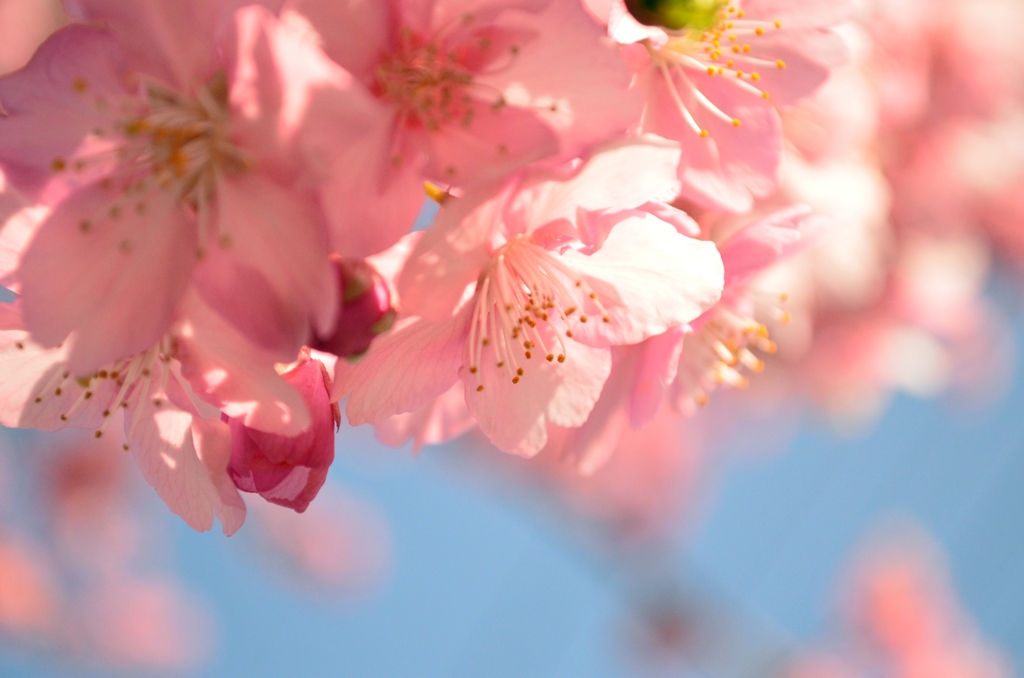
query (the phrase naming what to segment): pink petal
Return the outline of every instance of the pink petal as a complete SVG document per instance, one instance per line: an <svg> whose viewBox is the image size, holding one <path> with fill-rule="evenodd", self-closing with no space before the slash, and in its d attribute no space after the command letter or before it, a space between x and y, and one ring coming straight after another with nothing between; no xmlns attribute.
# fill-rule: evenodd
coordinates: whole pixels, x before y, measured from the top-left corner
<svg viewBox="0 0 1024 678"><path fill-rule="evenodd" d="M682 348L684 333L681 328L675 327L636 346L638 353L636 366L629 403L629 420L633 428L639 428L654 418L659 411L665 392L675 380Z"/></svg>
<svg viewBox="0 0 1024 678"><path fill-rule="evenodd" d="M274 369L275 357L256 347L206 305L196 294L188 294L182 304L183 319L175 329L182 375L201 398L217 407L229 416L240 420L251 428L286 435L295 435L308 428L311 422L310 414L302 398Z"/></svg>
<svg viewBox="0 0 1024 678"><path fill-rule="evenodd" d="M437 180L452 184L475 183L506 175L518 167L553 155L559 151L559 139L535 112L510 106L495 108L491 102L473 101L466 108L474 113L468 124L445 125L438 130L423 135L429 148L429 163L424 169L427 175Z"/></svg>
<svg viewBox="0 0 1024 678"><path fill-rule="evenodd" d="M573 428L583 425L597 401L611 369L611 356L608 350L578 344L569 340L567 344L565 363L549 362L544 360L528 361L518 383L512 383L511 366L497 367L493 345L483 349L479 373L472 374L464 367L458 371L465 385L466 403L483 433L501 450L530 458L546 445L548 424Z"/></svg>
<svg viewBox="0 0 1024 678"><path fill-rule="evenodd" d="M192 435L198 457L203 463L209 475L211 482L218 493L219 503L213 504L225 535L231 536L243 525L246 515L246 506L234 484L226 472L231 453L231 433L226 423L215 419L193 418L192 425Z"/></svg>
<svg viewBox="0 0 1024 678"><path fill-rule="evenodd" d="M394 8L396 3L379 0L340 0L329 2L318 0L287 0L282 18L288 22L288 12L295 11L310 22L320 36L325 51L329 57L351 73L362 82L367 83L374 79L374 71L382 53L388 51L391 46L393 27L397 22Z"/></svg>
<svg viewBox="0 0 1024 678"><path fill-rule="evenodd" d="M352 142L343 140L333 145L340 150L331 160L331 167L322 189L322 205L331 224L332 249L344 256L363 257L378 253L395 243L412 228L424 199L423 178L412 159L396 156L402 160L397 168L393 164L392 118L382 111L376 127Z"/></svg>
<svg viewBox="0 0 1024 678"><path fill-rule="evenodd" d="M328 259L327 229L315 207L294 190L289 191L252 172L220 183L218 187L218 247L214 249L204 267L238 266L256 271L266 279L278 300L297 317L302 318L302 328L296 328L296 335L304 335L305 318L310 319L319 332L329 332L333 327L338 306L336 277ZM245 297L247 289L240 288L233 291L239 297ZM251 296L245 305L250 307L259 301Z"/></svg>
<svg viewBox="0 0 1024 678"><path fill-rule="evenodd" d="M781 21L783 30L812 27L821 27L834 25L851 17L855 10L855 3L851 0L744 0L742 7L748 19L752 20Z"/></svg>
<svg viewBox="0 0 1024 678"><path fill-rule="evenodd" d="M544 11L503 14L499 24L505 30L515 29L536 34L537 38L522 47L508 67L478 78L479 82L500 91L509 105L537 110L539 116L558 133L561 141L561 158L566 159L584 154L589 147L623 133L639 116L642 107L639 98L629 91L630 75L616 48L604 39L604 31L581 6L579 0L552 0Z"/></svg>
<svg viewBox="0 0 1024 678"><path fill-rule="evenodd" d="M596 294L601 307L587 298L581 310L588 316L588 322L572 321L571 326L575 340L597 346L634 344L693 320L719 300L722 291L724 271L721 258L713 243L691 239L679 234L672 226L652 217L628 216L610 232L603 248L589 256L570 250L561 257L566 265L579 272ZM605 314L609 322L602 321Z"/></svg>
<svg viewBox="0 0 1024 678"><path fill-rule="evenodd" d="M5 376L0 382L0 424L11 427L34 428L46 431L54 431L69 426L96 428L103 424L102 412L113 398L111 382L99 385L101 389L91 398L80 403L72 417L60 418L82 399L85 389L72 377L62 378L66 370L67 347L60 349L46 349L31 341L27 332L11 329L0 331L0 368Z"/></svg>
<svg viewBox="0 0 1024 678"><path fill-rule="evenodd" d="M315 165L323 172L335 151L360 139L380 120L380 106L349 73L329 59L301 27L281 21L260 6L250 6L236 13L229 43L225 45L229 59L227 66L231 81L229 97L232 113L230 136L253 156L262 169L275 172L281 181L299 170L297 151L307 154L306 163Z"/></svg>
<svg viewBox="0 0 1024 678"><path fill-rule="evenodd" d="M476 421L467 409L463 384L457 380L447 392L415 411L397 415L379 421L375 426L377 438L386 445L400 447L411 439L413 452L418 453L423 446L443 443L460 436L476 426Z"/></svg>
<svg viewBox="0 0 1024 678"><path fill-rule="evenodd" d="M605 145L575 170L560 176L553 176L551 171L539 170L525 176L508 209L510 219L524 225L524 231L528 233L531 229L559 219L575 220L579 211L598 212L608 210L618 211L635 208L650 202L669 202L678 195L680 184L676 175L681 155L678 144L651 136Z"/></svg>
<svg viewBox="0 0 1024 678"><path fill-rule="evenodd" d="M235 10L245 4L245 0L176 0L172 3L161 0L134 0L128 3L117 0L67 0L67 9L72 17L109 26L125 49L127 58L135 70L153 76L180 91L189 92L197 85L210 79L218 67L215 40Z"/></svg>
<svg viewBox="0 0 1024 678"><path fill-rule="evenodd" d="M17 274L22 284L22 299L26 324L36 341L52 348L76 332L68 363L74 373L90 372L106 364L150 348L169 329L176 304L186 288L194 264L197 245L195 227L187 221L173 192L157 190L130 199L115 188L94 187L79 191L56 208L40 228L24 254Z"/></svg>
<svg viewBox="0 0 1024 678"><path fill-rule="evenodd" d="M811 209L805 206L797 205L746 226L726 240L720 248L725 270L725 288L740 285L754 275L768 267L780 259L790 255L800 248L802 239L801 226L803 219L811 214Z"/></svg>
<svg viewBox="0 0 1024 678"><path fill-rule="evenodd" d="M224 531L228 534L239 526L239 506L224 503L220 487L215 485L207 466L198 456L193 435L193 414L175 408L169 402L187 397L181 392L176 399L168 391L181 389L174 377L167 380L168 392L160 388L160 379L154 379L147 393L138 394L137 401L125 411L125 431L132 454L144 477L170 509L196 531L211 530L215 516L220 517ZM209 449L211 465L216 455L213 449ZM212 444L212 440L206 438L205 442ZM208 429L200 433L211 433Z"/></svg>
<svg viewBox="0 0 1024 678"><path fill-rule="evenodd" d="M457 374L463 358L463 348L468 332L468 313L463 312L445 323L431 323L418 319L407 321L374 342L368 354L354 364L338 360L333 396L338 399L351 394L345 411L351 425L377 422L388 417L417 410L447 391L457 379Z"/></svg>
<svg viewBox="0 0 1024 678"><path fill-rule="evenodd" d="M107 127L111 113L97 104L97 99L124 96L125 88L119 77L122 67L116 41L110 33L93 27L74 25L57 31L39 49L25 68L0 79L0 104L6 115L0 119L0 161L8 178L34 200L49 182L66 179L72 170L68 169L58 176L53 169L54 160L68 161L93 129Z"/></svg>
<svg viewBox="0 0 1024 678"><path fill-rule="evenodd" d="M769 93L772 102L778 106L788 106L817 90L828 78L833 67L846 61L849 56L848 49L843 39L834 32L810 29L802 31L783 31L767 34L764 40L759 40L752 44L751 56L775 63L782 61L786 67L781 69L774 67L764 67L757 71L760 79L756 84L758 88Z"/></svg>

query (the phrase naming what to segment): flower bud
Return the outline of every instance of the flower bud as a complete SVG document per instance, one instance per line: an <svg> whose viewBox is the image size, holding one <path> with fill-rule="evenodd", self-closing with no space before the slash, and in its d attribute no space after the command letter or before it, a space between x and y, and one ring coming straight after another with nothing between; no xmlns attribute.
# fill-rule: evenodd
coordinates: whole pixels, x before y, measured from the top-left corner
<svg viewBox="0 0 1024 678"><path fill-rule="evenodd" d="M680 30L687 29L701 31L706 31L715 27L721 19L720 13L725 4L724 0L624 0L627 8L632 16L640 23L650 26L659 26L672 30Z"/></svg>
<svg viewBox="0 0 1024 678"><path fill-rule="evenodd" d="M259 494L269 502L304 512L324 484L328 470L334 458L334 438L336 427L340 425L340 410L330 399L331 381L324 365L304 351L298 362L285 368L281 376L302 395L311 412L312 424L305 432L293 437L264 432L247 427L240 420L222 416L230 428L232 439L231 459L228 465L228 473L238 490Z"/></svg>
<svg viewBox="0 0 1024 678"><path fill-rule="evenodd" d="M352 359L358 358L368 350L373 339L391 328L397 315L391 304L391 295L387 282L367 261L343 259L335 255L332 259L337 271L340 288L341 306L333 333L325 337L318 337L310 344L313 349Z"/></svg>

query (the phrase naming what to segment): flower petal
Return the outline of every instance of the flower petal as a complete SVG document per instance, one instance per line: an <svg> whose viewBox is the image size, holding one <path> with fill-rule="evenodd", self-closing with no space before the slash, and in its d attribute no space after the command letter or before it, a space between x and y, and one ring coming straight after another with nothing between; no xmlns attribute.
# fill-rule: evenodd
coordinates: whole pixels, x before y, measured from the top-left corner
<svg viewBox="0 0 1024 678"><path fill-rule="evenodd" d="M468 332L468 313L464 312L445 323L431 323L418 319L409 320L375 341L368 353L354 365L338 360L333 395L337 400L351 393L345 412L351 425L377 422L388 417L417 410L447 391L457 380L457 374L463 358L463 349Z"/></svg>
<svg viewBox="0 0 1024 678"><path fill-rule="evenodd" d="M60 345L72 331L75 335L68 361L74 373L88 373L113 361L149 349L169 329L177 302L186 288L195 261L196 235L194 226L187 221L172 191L152 190L147 194L130 196L101 184L77 192L53 211L39 229L24 254L17 274L22 284L22 300L26 325L40 344L49 347Z"/></svg>
<svg viewBox="0 0 1024 678"><path fill-rule="evenodd" d="M576 340L596 346L634 344L693 320L719 300L722 291L724 272L721 258L713 243L691 239L679 234L672 226L649 215L641 217L631 214L612 229L603 247L589 256L570 250L561 256L565 264L579 273L597 295L597 301L584 300L583 311L590 321L584 323L577 320L570 325Z"/></svg>

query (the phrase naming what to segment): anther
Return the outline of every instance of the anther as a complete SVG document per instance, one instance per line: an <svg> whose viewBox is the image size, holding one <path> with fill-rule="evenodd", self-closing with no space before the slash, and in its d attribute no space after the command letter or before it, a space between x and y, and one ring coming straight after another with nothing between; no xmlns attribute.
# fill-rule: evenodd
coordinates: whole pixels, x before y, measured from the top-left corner
<svg viewBox="0 0 1024 678"><path fill-rule="evenodd" d="M516 372L518 376L523 376L524 372L525 371L521 368L518 368Z"/></svg>
<svg viewBox="0 0 1024 678"><path fill-rule="evenodd" d="M549 354L545 357L548 362L552 362L554 360L555 356L553 354Z"/></svg>
<svg viewBox="0 0 1024 678"><path fill-rule="evenodd" d="M520 376L516 376L512 378L512 383L514 384L518 384L520 380Z"/></svg>
<svg viewBox="0 0 1024 678"><path fill-rule="evenodd" d="M482 385L478 385L476 389L477 392L481 392L484 390L484 386L481 384Z"/></svg>

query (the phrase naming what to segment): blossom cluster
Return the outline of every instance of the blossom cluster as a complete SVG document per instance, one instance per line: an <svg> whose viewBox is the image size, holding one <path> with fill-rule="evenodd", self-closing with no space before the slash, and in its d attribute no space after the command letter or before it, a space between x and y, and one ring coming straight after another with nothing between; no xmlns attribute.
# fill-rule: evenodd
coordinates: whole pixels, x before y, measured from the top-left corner
<svg viewBox="0 0 1024 678"><path fill-rule="evenodd" d="M338 426L372 424L382 442L418 447L476 431L504 453L545 460L581 479L636 459L655 459L642 469L616 469L616 478L653 507L685 458L677 431L720 387L743 388L778 349L798 358L771 366L831 403L860 398L881 382L926 391L932 364L946 364L940 341L964 339L963 324L943 323L931 283L948 276L946 252L932 240L906 238L894 273L884 267L879 222L888 226L883 171L875 153L878 109L864 110L872 75L895 77L862 49L867 33L850 22L856 7L846 0L731 0L668 3L676 12L650 11L660 4L614 0L138 0L64 0L68 23L47 38L23 67L0 78L0 280L17 298L0 307L0 424L50 431L72 426L117 439L169 507L195 529L238 530L246 515L240 491L303 512L326 481ZM872 372L862 354L878 361L908 347L918 362L894 359ZM957 302L969 306L976 288L951 283Z"/></svg>

